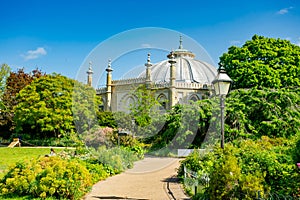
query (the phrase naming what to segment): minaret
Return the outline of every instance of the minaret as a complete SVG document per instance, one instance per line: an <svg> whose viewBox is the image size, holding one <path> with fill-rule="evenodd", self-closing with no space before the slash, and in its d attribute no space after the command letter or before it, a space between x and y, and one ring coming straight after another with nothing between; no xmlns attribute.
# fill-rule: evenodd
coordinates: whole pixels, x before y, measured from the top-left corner
<svg viewBox="0 0 300 200"><path fill-rule="evenodd" d="M151 83L151 66L152 66L150 58L150 53L148 53L147 63L145 64L146 68L146 86L149 90Z"/></svg>
<svg viewBox="0 0 300 200"><path fill-rule="evenodd" d="M176 78L176 67L175 65L176 61L174 58L173 50L170 54L170 58L168 62L171 64L170 69L170 84L169 93L170 91L169 98L169 102L170 108L176 104L176 88L175 84Z"/></svg>
<svg viewBox="0 0 300 200"><path fill-rule="evenodd" d="M107 91L106 89L106 102L105 109L106 111L110 111L111 110L111 106L112 92L112 73L113 69L111 67L111 60L109 60L108 63L108 67L106 69L107 73L106 84Z"/></svg>
<svg viewBox="0 0 300 200"><path fill-rule="evenodd" d="M89 64L89 68L87 72L86 72L88 75L87 80L87 84L90 86L92 86L92 73L93 75L92 67L92 63L90 60Z"/></svg>
<svg viewBox="0 0 300 200"><path fill-rule="evenodd" d="M180 41L179 49L183 49L182 42L182 36L180 34L180 39L179 43Z"/></svg>

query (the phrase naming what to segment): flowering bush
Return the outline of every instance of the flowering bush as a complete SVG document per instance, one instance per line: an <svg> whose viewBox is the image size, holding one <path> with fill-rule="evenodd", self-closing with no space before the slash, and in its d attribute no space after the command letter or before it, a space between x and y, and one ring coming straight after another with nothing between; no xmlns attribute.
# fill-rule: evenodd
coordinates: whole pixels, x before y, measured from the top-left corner
<svg viewBox="0 0 300 200"><path fill-rule="evenodd" d="M97 126L93 128L90 131L83 134L83 139L86 146L92 147L96 149L100 146L103 145L110 146L111 144L111 140L110 138L113 133L113 129L109 127L102 128Z"/></svg>
<svg viewBox="0 0 300 200"><path fill-rule="evenodd" d="M0 182L0 193L3 195L8 195L12 194L20 196L29 195L29 196L42 198L53 197L58 199L62 198L73 199L78 199L88 192L93 183L91 177L91 175L85 166L73 160L64 160L57 156L52 157L44 157L28 162L20 162L10 169L9 171Z"/></svg>

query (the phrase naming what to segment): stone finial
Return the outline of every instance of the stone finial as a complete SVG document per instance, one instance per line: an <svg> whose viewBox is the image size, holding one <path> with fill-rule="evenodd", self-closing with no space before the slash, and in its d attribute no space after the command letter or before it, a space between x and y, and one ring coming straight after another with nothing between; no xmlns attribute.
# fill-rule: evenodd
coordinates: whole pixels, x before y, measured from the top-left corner
<svg viewBox="0 0 300 200"><path fill-rule="evenodd" d="M148 53L147 56L147 63L145 63L145 66L148 68L152 66L150 56L152 54Z"/></svg>
<svg viewBox="0 0 300 200"><path fill-rule="evenodd" d="M89 68L87 72L89 74L93 74L92 67L92 61L89 61Z"/></svg>
<svg viewBox="0 0 300 200"><path fill-rule="evenodd" d="M106 69L107 72L110 72L114 70L111 68L111 59L108 60L108 65Z"/></svg>
<svg viewBox="0 0 300 200"><path fill-rule="evenodd" d="M171 51L168 57L169 59L169 61L168 61L171 65L175 63L176 63L175 56L174 57L174 53L175 52Z"/></svg>
<svg viewBox="0 0 300 200"><path fill-rule="evenodd" d="M180 46L179 44L179 49L183 49L182 40L182 36L180 34L180 41L179 39Z"/></svg>
<svg viewBox="0 0 300 200"><path fill-rule="evenodd" d="M147 62L149 65L151 61L150 56L152 54L148 53Z"/></svg>

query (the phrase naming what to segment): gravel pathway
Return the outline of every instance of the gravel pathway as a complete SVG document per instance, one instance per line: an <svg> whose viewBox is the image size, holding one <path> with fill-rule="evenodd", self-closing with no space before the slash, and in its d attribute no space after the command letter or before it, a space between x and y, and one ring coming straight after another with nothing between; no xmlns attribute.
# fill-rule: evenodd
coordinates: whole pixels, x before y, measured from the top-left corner
<svg viewBox="0 0 300 200"><path fill-rule="evenodd" d="M165 158L151 157L147 157L140 161L136 162L133 168L123 173L109 178L94 185L91 192L82 199L89 200L105 199L108 200L118 199L139 200L187 200L189 199L184 193L181 186L178 182L176 177L176 170L179 166L180 159L174 158Z"/></svg>

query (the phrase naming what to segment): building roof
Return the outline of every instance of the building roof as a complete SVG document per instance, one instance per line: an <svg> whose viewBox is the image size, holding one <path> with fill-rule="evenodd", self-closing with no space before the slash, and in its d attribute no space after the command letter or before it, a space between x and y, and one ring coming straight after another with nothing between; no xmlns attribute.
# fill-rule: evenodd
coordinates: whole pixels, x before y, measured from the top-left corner
<svg viewBox="0 0 300 200"><path fill-rule="evenodd" d="M195 54L183 48L182 43L182 39L180 36L180 43L179 48L172 52L175 57L176 75L176 82L200 83L203 84L211 84L217 74L217 69L213 66L203 61L197 60L195 58ZM152 65L150 69L151 69L151 78L152 82L156 83L165 82L170 82L170 64L168 59ZM138 75L138 78L146 76L146 72L144 71ZM171 53L166 57L170 58Z"/></svg>
<svg viewBox="0 0 300 200"><path fill-rule="evenodd" d="M200 83L205 84L210 84L214 79L217 73L217 72L216 68L209 64L205 62L186 57L177 57L175 58L176 62L176 81L179 82ZM163 82L169 82L170 78L170 64L167 59L158 63L153 65L151 68L151 80L156 83ZM139 77L145 77L145 71L138 76Z"/></svg>

